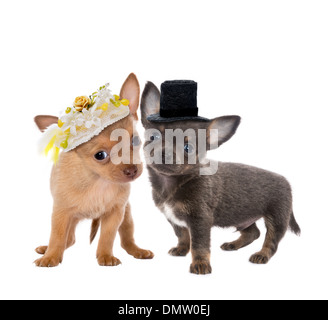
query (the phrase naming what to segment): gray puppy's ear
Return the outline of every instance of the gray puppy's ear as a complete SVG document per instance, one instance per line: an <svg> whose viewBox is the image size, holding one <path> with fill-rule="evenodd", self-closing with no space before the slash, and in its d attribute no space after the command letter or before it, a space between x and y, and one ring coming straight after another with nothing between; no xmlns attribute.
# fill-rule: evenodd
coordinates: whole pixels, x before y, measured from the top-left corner
<svg viewBox="0 0 328 320"><path fill-rule="evenodd" d="M159 113L160 109L160 92L156 86L151 82L147 82L147 83L143 92L141 100L141 119L144 126L148 123L147 117L153 114L155 114Z"/></svg>
<svg viewBox="0 0 328 320"><path fill-rule="evenodd" d="M218 147L222 144L230 139L235 133L242 119L238 116L224 116L217 118L213 119L210 123L207 130L207 142L209 149L214 149Z"/></svg>

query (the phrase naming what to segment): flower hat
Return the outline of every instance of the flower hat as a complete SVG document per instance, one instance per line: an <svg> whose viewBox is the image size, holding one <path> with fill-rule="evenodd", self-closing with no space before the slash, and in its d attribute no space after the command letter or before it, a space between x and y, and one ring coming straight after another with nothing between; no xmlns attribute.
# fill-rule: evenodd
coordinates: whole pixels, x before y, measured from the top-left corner
<svg viewBox="0 0 328 320"><path fill-rule="evenodd" d="M57 124L52 124L43 134L40 144L40 151L47 156L49 153L52 154L52 159L55 164L58 159L60 151L68 152L80 145L90 140L101 132L110 125L126 117L130 114L129 104L129 100L125 99L120 99L120 97L112 94L108 83L88 97L84 96L77 97L74 102L72 107L68 107L60 116Z"/></svg>

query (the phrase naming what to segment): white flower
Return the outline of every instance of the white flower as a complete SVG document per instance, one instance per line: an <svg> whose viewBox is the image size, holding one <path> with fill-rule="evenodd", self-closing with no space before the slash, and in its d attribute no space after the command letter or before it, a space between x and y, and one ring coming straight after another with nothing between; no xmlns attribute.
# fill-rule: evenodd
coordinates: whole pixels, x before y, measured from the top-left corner
<svg viewBox="0 0 328 320"><path fill-rule="evenodd" d="M85 108L78 112L73 108L67 108L65 112L61 115L60 120L62 124L61 129L63 133L67 134L66 131L68 131L70 135L74 136L78 136L79 127L84 127L88 129L92 128L93 126L97 127L101 127L102 122L100 117L103 111L100 107L106 103L110 104L110 99L114 99L109 88L109 84L106 84L91 96L94 97L94 103L89 109Z"/></svg>
<svg viewBox="0 0 328 320"><path fill-rule="evenodd" d="M88 129L90 129L93 125L97 127L101 127L101 120L99 117L102 112L102 110L96 110L92 108L92 109L88 110L85 108L81 111L83 112L78 112L71 110L68 114L64 114L60 119L63 123L63 125L61 129L65 132L68 129L70 129L70 134L74 136L77 135L77 127L81 127L84 126Z"/></svg>
<svg viewBox="0 0 328 320"><path fill-rule="evenodd" d="M89 129L90 128L94 125L98 127L101 125L101 121L99 117L102 112L102 110L96 110L92 109L92 110L83 109L83 111L77 116L76 121L80 126L84 125L85 127Z"/></svg>
<svg viewBox="0 0 328 320"><path fill-rule="evenodd" d="M99 107L105 103L109 103L110 101L110 99L114 99L113 95L111 94L111 90L108 88L109 86L108 82L104 87L97 92L97 96L94 107L93 105L93 108L95 108Z"/></svg>
<svg viewBox="0 0 328 320"><path fill-rule="evenodd" d="M60 117L61 122L62 120L63 125L61 128L64 132L68 129L70 129L70 134L75 135L76 135L76 126L78 125L76 121L76 117L77 113L76 111L73 111L73 107L69 113L65 113L64 115Z"/></svg>

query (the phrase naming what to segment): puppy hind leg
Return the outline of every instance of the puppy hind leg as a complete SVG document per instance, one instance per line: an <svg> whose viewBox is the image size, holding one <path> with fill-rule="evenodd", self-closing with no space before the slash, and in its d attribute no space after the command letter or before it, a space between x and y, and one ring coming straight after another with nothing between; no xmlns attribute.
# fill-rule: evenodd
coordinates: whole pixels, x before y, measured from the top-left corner
<svg viewBox="0 0 328 320"><path fill-rule="evenodd" d="M121 238L121 244L122 248L126 250L128 254L132 255L134 258L139 259L151 259L155 256L154 255L150 250L145 250L140 248L135 244L134 235L134 225L131 213L131 209L130 204L127 204L125 211L124 219L119 229L119 233Z"/></svg>
<svg viewBox="0 0 328 320"><path fill-rule="evenodd" d="M254 254L250 258L250 262L257 264L265 264L269 262L269 261L274 255L277 251L279 244L286 232L288 227L287 221L280 221L279 219L275 219L270 216L264 218L265 220L265 224L267 228L267 232L264 244L262 250Z"/></svg>
<svg viewBox="0 0 328 320"><path fill-rule="evenodd" d="M44 255L46 252L48 248L48 246L40 246L36 248L35 251L39 254Z"/></svg>
<svg viewBox="0 0 328 320"><path fill-rule="evenodd" d="M221 246L221 249L227 251L233 251L238 250L249 245L260 237L260 231L257 227L255 223L245 229L240 231L241 235L240 238L235 241L231 242L225 243Z"/></svg>
<svg viewBox="0 0 328 320"><path fill-rule="evenodd" d="M76 237L75 239L75 233L76 227L80 219L74 218L71 223L70 226L67 239L66 246L66 250L75 244Z"/></svg>

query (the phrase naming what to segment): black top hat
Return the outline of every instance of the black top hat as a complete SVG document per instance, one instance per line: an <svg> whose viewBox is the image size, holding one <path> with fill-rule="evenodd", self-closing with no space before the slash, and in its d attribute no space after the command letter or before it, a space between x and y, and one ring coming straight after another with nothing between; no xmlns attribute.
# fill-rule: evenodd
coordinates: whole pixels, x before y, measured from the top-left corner
<svg viewBox="0 0 328 320"><path fill-rule="evenodd" d="M210 121L209 119L198 116L197 99L197 84L195 81L187 80L176 80L172 81L165 81L161 86L160 109L160 113L151 115L147 119L153 122L165 122L184 121L188 120L201 121Z"/></svg>

